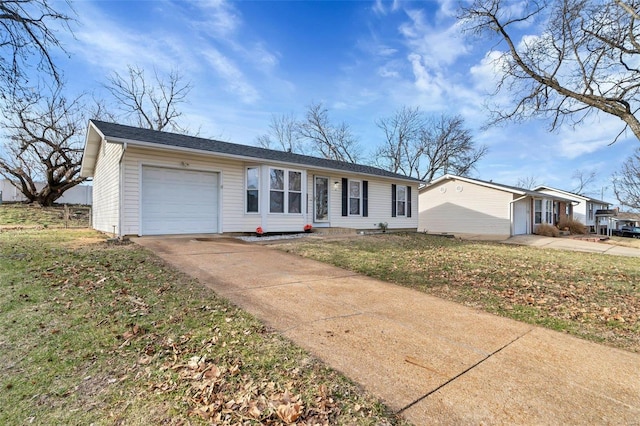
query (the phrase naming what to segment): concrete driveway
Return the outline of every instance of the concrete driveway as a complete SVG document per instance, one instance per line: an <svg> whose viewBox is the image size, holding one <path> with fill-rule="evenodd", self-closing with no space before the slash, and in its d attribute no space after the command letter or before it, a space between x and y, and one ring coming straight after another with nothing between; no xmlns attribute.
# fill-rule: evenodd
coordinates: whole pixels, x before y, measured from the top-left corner
<svg viewBox="0 0 640 426"><path fill-rule="evenodd" d="M597 253L620 256L631 257L640 257L640 249L629 247L619 246L600 242L588 241L571 238L556 238L533 235L516 235L501 242L508 244L523 245L544 248L566 250L584 252Z"/></svg>
<svg viewBox="0 0 640 426"><path fill-rule="evenodd" d="M245 243L228 238L147 238L133 240L152 250L172 265L197 278L216 292L259 318L332 367L352 378L414 424L640 424L640 355L610 348L537 327L491 315L415 291L361 276L345 270L282 252L270 247Z"/></svg>

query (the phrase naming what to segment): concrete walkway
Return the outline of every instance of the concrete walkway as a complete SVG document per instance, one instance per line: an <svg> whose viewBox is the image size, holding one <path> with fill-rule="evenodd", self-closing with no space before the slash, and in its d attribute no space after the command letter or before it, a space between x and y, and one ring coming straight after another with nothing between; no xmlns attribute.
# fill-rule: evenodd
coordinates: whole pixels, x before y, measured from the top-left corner
<svg viewBox="0 0 640 426"><path fill-rule="evenodd" d="M345 270L282 252L270 247L244 243L228 238L147 238L133 240L155 252L172 265L197 278L221 295L254 315L332 367L343 372L416 425L447 424L640 424L640 355L610 348L537 327L484 313L412 290L361 276Z"/></svg>
<svg viewBox="0 0 640 426"><path fill-rule="evenodd" d="M509 244L524 245L543 248L566 250L583 252L598 253L620 256L631 257L640 257L640 249L615 245L599 242L587 241L571 238L557 238L534 235L517 235L503 241L503 243Z"/></svg>

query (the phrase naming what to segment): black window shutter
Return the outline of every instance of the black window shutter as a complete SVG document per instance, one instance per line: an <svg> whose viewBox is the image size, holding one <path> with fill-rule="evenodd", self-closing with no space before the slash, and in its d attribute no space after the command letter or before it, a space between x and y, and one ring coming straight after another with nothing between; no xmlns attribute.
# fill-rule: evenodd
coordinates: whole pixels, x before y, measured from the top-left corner
<svg viewBox="0 0 640 426"><path fill-rule="evenodd" d="M363 179L362 186L362 192L363 200L362 213L363 217L368 217L368 181L364 180Z"/></svg>
<svg viewBox="0 0 640 426"><path fill-rule="evenodd" d="M346 178L342 178L342 216L348 216L348 181Z"/></svg>
<svg viewBox="0 0 640 426"><path fill-rule="evenodd" d="M409 186L407 186L407 210L406 208L407 217L411 217L411 209L412 205L411 200L411 187Z"/></svg>
<svg viewBox="0 0 640 426"><path fill-rule="evenodd" d="M394 184L391 185L392 189L392 217L396 217L397 216L396 211L396 200L397 202L396 195L396 187L398 187Z"/></svg>

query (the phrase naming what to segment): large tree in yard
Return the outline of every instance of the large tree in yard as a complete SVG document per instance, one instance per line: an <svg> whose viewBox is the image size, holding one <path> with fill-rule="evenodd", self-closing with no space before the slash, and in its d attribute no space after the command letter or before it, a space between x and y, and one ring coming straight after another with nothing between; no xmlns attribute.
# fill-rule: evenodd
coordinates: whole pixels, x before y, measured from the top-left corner
<svg viewBox="0 0 640 426"><path fill-rule="evenodd" d="M497 89L511 98L512 104L506 108L498 106L493 110L495 121L541 116L549 118L552 130L565 123L573 125L579 124L591 113L602 112L618 118L624 123L617 136L612 135L612 140L616 140L628 129L640 140L640 122L636 116L640 103L640 44L639 17L640 0L528 0L517 2L509 0L474 0L471 4L462 7L460 16L468 30L481 37L497 42L488 58L493 61L494 68L499 77Z"/></svg>
<svg viewBox="0 0 640 426"><path fill-rule="evenodd" d="M14 99L3 107L2 131L4 153L0 157L0 175L8 179L22 192L29 202L35 202L45 206L51 205L67 190L86 180L79 176L86 123L89 118L99 116L99 109L89 110L82 95L74 98L69 98L62 93L62 86L57 85L52 89L32 91Z"/></svg>
<svg viewBox="0 0 640 426"><path fill-rule="evenodd" d="M449 116L445 114L438 116L427 116L417 108L402 107L393 116L378 120L377 125L384 133L384 143L377 149L375 162L377 166L390 171L414 177L429 182L441 175L449 173L466 176L470 174L479 160L484 157L488 150L486 146L475 146L470 131L465 128L463 119L459 116Z"/></svg>

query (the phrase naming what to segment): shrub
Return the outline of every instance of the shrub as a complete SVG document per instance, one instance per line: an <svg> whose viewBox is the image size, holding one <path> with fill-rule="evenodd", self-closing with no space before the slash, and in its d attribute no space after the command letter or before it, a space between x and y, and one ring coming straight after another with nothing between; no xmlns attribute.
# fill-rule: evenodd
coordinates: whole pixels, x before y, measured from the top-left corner
<svg viewBox="0 0 640 426"><path fill-rule="evenodd" d="M586 226L579 221L572 219L564 218L559 221L558 225L557 225L559 229L563 229L568 228L571 234L586 234Z"/></svg>
<svg viewBox="0 0 640 426"><path fill-rule="evenodd" d="M550 237L558 237L560 233L559 234L559 229L552 225L548 224L541 224L539 225L538 225L534 233L538 235Z"/></svg>

